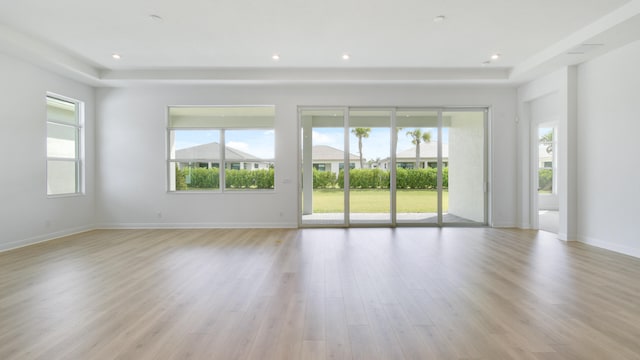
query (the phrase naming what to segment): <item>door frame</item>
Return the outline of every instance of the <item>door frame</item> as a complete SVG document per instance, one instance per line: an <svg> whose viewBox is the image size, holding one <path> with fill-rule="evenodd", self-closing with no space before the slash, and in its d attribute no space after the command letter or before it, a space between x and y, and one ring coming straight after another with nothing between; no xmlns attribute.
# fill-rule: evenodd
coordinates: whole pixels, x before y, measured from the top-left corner
<svg viewBox="0 0 640 360"><path fill-rule="evenodd" d="M490 122L491 106L442 106L438 107L426 106L422 107L354 106L297 106L297 127L298 131L297 140L298 153L297 160L298 178L298 204L297 215L299 228L324 228L376 227L488 227L491 209L491 185L488 180L491 169L490 156ZM438 141L437 190L438 194L437 223L397 223L396 180L396 155L394 151L397 139L393 135L396 130L396 112L410 110L431 111L438 112L438 139L442 139L443 122L442 117L442 112L483 111L483 156L484 218L483 223L443 223L442 199L443 190L442 157L442 141ZM302 168L303 153L301 135L303 130L302 123L302 111L321 111L331 110L342 111L343 115L344 158L344 201L343 224L305 224L302 220L303 181ZM390 223L360 223L352 224L350 220L350 195L349 168L350 158L349 115L351 110L390 111L390 196Z"/></svg>

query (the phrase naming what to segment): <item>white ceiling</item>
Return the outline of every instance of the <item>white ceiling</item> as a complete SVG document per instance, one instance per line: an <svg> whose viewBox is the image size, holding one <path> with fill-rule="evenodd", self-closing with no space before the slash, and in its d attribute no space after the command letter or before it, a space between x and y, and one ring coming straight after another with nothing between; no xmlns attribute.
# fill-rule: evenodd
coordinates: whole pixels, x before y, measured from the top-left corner
<svg viewBox="0 0 640 360"><path fill-rule="evenodd" d="M99 2L91 0L22 0L16 1L0 0L0 43L6 51L38 61L91 83L103 85L125 81L208 81L216 82L252 81L439 82L512 82L545 72L556 66L577 63L628 42L640 39L640 0L270 0L112 0ZM592 48L588 54L566 55L573 47L596 41L606 45ZM501 59L483 66L493 53L501 53ZM433 18L444 14L446 21L435 23ZM112 59L113 52L122 55L120 60ZM274 53L280 54L280 61L271 60ZM160 15L162 21L153 20L149 15ZM345 52L352 57L346 61L341 58Z"/></svg>

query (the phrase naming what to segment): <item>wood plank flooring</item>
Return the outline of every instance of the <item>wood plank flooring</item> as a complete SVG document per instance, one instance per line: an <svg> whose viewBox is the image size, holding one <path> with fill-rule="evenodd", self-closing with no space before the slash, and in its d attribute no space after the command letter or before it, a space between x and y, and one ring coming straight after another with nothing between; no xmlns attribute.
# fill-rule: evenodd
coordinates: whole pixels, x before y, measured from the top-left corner
<svg viewBox="0 0 640 360"><path fill-rule="evenodd" d="M0 359L436 359L640 359L640 260L578 243L564 243L543 232L480 228L381 228L372 229L327 229L103 230L84 233L0 254Z"/></svg>

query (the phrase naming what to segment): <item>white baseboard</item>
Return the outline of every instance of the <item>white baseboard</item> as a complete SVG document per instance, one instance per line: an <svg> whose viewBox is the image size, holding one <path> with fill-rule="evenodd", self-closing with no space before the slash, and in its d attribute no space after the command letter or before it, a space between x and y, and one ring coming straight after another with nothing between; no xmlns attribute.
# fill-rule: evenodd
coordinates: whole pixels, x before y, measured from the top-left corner
<svg viewBox="0 0 640 360"><path fill-rule="evenodd" d="M230 229L237 228L241 229L250 228L297 228L299 224L295 223L282 222L284 223L105 223L96 225L96 229L208 229L221 228Z"/></svg>
<svg viewBox="0 0 640 360"><path fill-rule="evenodd" d="M507 223L495 222L491 224L491 227L496 228L517 228L517 225L514 223Z"/></svg>
<svg viewBox="0 0 640 360"><path fill-rule="evenodd" d="M522 229L533 229L532 225L529 223L521 223L517 225L517 228Z"/></svg>
<svg viewBox="0 0 640 360"><path fill-rule="evenodd" d="M578 235L578 241L587 244L619 253L635 257L640 259L640 248L633 248L622 245L614 244L590 237L581 235Z"/></svg>
<svg viewBox="0 0 640 360"><path fill-rule="evenodd" d="M298 228L298 223L292 223L284 222L282 223L173 223L117 223L90 225L67 229L51 233L39 235L34 237L14 241L0 245L0 252L3 252L35 244L49 241L63 237L96 229L202 229L225 228L225 229L236 228L242 229L247 228ZM590 237L582 235L577 235L577 241L594 246L634 257L640 258L640 248L634 248L622 245L614 244ZM517 225L510 223L494 223L491 227L498 228L513 228ZM558 238L566 241L567 237L566 234L558 234ZM518 228L525 229L530 229L521 224Z"/></svg>
<svg viewBox="0 0 640 360"><path fill-rule="evenodd" d="M204 229L223 228L227 229L234 228L242 229L247 228L298 228L298 223L255 223L251 224L243 223L165 223L161 224L157 223L117 223L113 224L102 224L83 226L40 235L33 237L14 241L2 244L0 242L0 252L3 252L32 245L49 241L63 237L98 229Z"/></svg>
<svg viewBox="0 0 640 360"><path fill-rule="evenodd" d="M13 241L8 243L0 244L0 252L3 252L23 247L45 242L53 240L59 238L71 235L88 231L95 229L95 227L91 225L76 227L55 232L36 236L30 238Z"/></svg>

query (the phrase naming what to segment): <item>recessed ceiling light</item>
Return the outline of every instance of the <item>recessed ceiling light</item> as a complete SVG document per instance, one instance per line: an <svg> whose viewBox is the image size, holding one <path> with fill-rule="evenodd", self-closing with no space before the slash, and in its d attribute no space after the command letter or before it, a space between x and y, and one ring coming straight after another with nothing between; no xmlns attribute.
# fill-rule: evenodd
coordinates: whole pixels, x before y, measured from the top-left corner
<svg viewBox="0 0 640 360"><path fill-rule="evenodd" d="M272 60L276 61L280 59L280 58L279 54L273 54L272 56Z"/></svg>
<svg viewBox="0 0 640 360"><path fill-rule="evenodd" d="M121 59L121 55L117 53L113 53L115 54L112 54L112 58L116 60L120 60Z"/></svg>
<svg viewBox="0 0 640 360"><path fill-rule="evenodd" d="M446 19L446 16L442 15L441 15L434 17L433 21L437 23L442 22Z"/></svg>
<svg viewBox="0 0 640 360"><path fill-rule="evenodd" d="M343 61L344 60L348 60L350 59L350 55L346 53L345 52L342 56Z"/></svg>
<svg viewBox="0 0 640 360"><path fill-rule="evenodd" d="M491 54L491 59L494 60L496 60L500 58L501 54L497 53L496 53L492 55Z"/></svg>
<svg viewBox="0 0 640 360"><path fill-rule="evenodd" d="M149 17L151 20L160 22L161 21L164 19L160 16L156 14L150 14Z"/></svg>
<svg viewBox="0 0 640 360"><path fill-rule="evenodd" d="M491 61L488 60L483 62L482 63L483 68L485 66L487 66L491 64Z"/></svg>

